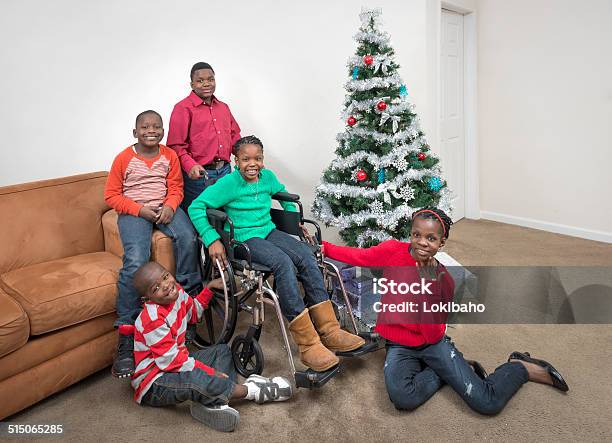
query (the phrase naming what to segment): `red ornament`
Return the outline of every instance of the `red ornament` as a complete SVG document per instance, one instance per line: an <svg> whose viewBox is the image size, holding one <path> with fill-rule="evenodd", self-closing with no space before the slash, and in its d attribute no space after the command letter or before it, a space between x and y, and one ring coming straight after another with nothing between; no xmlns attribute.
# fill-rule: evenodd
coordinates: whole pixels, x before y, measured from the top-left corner
<svg viewBox="0 0 612 443"><path fill-rule="evenodd" d="M383 101L381 101L377 103L377 109L381 111L383 111L387 108L387 104Z"/></svg>
<svg viewBox="0 0 612 443"><path fill-rule="evenodd" d="M420 152L417 156L417 158L421 161L425 160L426 158L426 154L422 152Z"/></svg>
<svg viewBox="0 0 612 443"><path fill-rule="evenodd" d="M363 170L359 170L356 175L358 181L362 182L363 181L367 179L367 175L365 171Z"/></svg>
<svg viewBox="0 0 612 443"><path fill-rule="evenodd" d="M369 66L370 65L373 63L374 60L372 55L367 55L363 57L363 59L364 63Z"/></svg>
<svg viewBox="0 0 612 443"><path fill-rule="evenodd" d="M355 117L351 116L347 119L347 123L349 126L353 126L357 123L357 119Z"/></svg>

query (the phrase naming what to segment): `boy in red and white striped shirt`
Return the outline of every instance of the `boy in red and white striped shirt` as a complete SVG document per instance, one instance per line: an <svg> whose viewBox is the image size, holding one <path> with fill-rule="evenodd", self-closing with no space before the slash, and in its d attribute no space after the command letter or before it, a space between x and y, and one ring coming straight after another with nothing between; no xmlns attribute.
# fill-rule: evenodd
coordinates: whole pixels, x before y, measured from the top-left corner
<svg viewBox="0 0 612 443"><path fill-rule="evenodd" d="M197 235L187 216L179 207L183 197L183 185L180 165L176 153L160 143L164 133L162 118L157 112L149 110L138 115L133 133L138 142L126 148L115 158L108 176L105 191L105 202L117 211L119 231L124 251L123 266L119 274L116 307L118 317L115 324L119 331L118 349L112 369L113 376L130 377L134 370L132 325L142 308L139 295L132 285L132 276L139 267L150 260L151 234L155 227L171 238L176 262L176 279L190 293L197 293L203 287L198 262Z"/></svg>
<svg viewBox="0 0 612 443"><path fill-rule="evenodd" d="M291 384L283 377L266 378L258 375L251 376L242 384L236 384L236 375L229 347L225 344L213 346L190 354L185 344L185 334L188 324L193 324L200 320L213 295L211 288L222 289L223 282L219 279L213 280L194 299L188 295L165 268L154 262L148 262L134 274L133 284L145 301L144 306L134 325L134 350L136 369L132 379L132 385L135 390L135 399L138 403L159 406L174 405L191 399L191 413L194 418L220 431L233 431L239 420L238 412L227 405L230 400L237 399L253 400L259 403L288 400L292 394Z"/></svg>

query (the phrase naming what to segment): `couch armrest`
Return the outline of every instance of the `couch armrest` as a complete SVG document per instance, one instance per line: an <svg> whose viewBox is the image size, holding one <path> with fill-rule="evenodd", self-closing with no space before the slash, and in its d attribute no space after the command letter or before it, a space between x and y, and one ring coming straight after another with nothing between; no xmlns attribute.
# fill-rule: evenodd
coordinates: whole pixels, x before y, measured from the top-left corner
<svg viewBox="0 0 612 443"><path fill-rule="evenodd" d="M173 251L172 240L160 231L158 229L154 229L151 242L151 260L158 262L173 274L175 274L175 261ZM118 215L115 210L110 209L102 217L102 223L104 234L105 251L109 252L119 257L123 257L124 252L117 223Z"/></svg>
<svg viewBox="0 0 612 443"><path fill-rule="evenodd" d="M118 225L117 223L118 215L114 209L112 209L103 214L102 219L102 223L104 238L105 251L109 252L119 257L123 257L123 248L119 233Z"/></svg>

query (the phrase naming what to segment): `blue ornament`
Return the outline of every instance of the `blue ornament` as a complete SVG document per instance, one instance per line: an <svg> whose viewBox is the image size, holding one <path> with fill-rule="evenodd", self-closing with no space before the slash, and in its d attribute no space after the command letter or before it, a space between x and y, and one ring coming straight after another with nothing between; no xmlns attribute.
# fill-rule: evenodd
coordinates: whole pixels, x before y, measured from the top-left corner
<svg viewBox="0 0 612 443"><path fill-rule="evenodd" d="M403 97L407 95L407 89L405 85L401 85L400 88L399 93L400 97Z"/></svg>
<svg viewBox="0 0 612 443"><path fill-rule="evenodd" d="M429 187L432 191L437 192L442 188L443 184L439 177L431 177L428 183Z"/></svg>
<svg viewBox="0 0 612 443"><path fill-rule="evenodd" d="M353 68L352 75L353 80L356 80L358 76L359 72L359 68L357 66Z"/></svg>
<svg viewBox="0 0 612 443"><path fill-rule="evenodd" d="M380 169L378 172L378 183L381 184L385 182L385 171L384 169Z"/></svg>

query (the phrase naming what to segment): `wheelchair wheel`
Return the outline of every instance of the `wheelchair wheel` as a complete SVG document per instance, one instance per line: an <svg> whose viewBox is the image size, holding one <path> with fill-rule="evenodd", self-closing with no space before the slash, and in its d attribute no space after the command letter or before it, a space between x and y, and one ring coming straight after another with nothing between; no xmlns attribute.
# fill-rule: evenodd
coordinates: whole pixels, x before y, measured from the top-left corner
<svg viewBox="0 0 612 443"><path fill-rule="evenodd" d="M236 336L232 342L231 348L234 365L238 373L244 377L248 377L254 374L262 374L264 363L264 357L263 352L259 343L255 338L249 340L243 335Z"/></svg>
<svg viewBox="0 0 612 443"><path fill-rule="evenodd" d="M193 342L197 347L202 348L216 344L228 343L234 333L237 321L238 303L235 296L236 290L234 275L230 265L224 270L218 267L214 267L207 258L203 268L203 277L204 281L208 281L212 279L220 277L222 272L226 283L227 292L223 291L213 290L213 296L209 303L208 307L204 312L204 316L203 321L197 326L197 334Z"/></svg>

